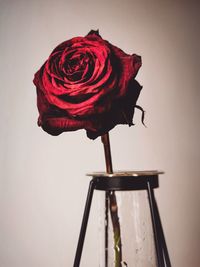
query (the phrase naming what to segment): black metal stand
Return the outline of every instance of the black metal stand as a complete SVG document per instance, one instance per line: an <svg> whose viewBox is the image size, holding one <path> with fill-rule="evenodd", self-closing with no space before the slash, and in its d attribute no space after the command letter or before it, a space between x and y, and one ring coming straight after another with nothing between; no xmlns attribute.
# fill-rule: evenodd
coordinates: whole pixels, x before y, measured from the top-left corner
<svg viewBox="0 0 200 267"><path fill-rule="evenodd" d="M94 178L91 180L89 188L81 227L78 244L77 248L73 267L79 267L82 253L83 247L87 226L94 189L99 190L107 191L138 190L147 190L148 194L148 198L150 207L152 223L154 236L157 259L157 263L158 267L171 267L171 264L166 243L163 230L158 208L154 194L153 189L159 187L158 180L158 175L162 173L157 171L148 171L144 172L119 172L111 174L103 173L98 173L88 174Z"/></svg>

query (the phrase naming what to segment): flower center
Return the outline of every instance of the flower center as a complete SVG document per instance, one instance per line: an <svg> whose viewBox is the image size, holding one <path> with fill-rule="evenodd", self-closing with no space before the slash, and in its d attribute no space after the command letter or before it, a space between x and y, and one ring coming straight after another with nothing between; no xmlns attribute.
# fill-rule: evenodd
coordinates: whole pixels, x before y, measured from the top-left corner
<svg viewBox="0 0 200 267"><path fill-rule="evenodd" d="M81 79L84 73L84 71L87 67L87 64L88 66L90 60L87 54L77 54L73 55L69 58L66 60L64 68L65 68L66 74L68 79L72 81L76 81Z"/></svg>

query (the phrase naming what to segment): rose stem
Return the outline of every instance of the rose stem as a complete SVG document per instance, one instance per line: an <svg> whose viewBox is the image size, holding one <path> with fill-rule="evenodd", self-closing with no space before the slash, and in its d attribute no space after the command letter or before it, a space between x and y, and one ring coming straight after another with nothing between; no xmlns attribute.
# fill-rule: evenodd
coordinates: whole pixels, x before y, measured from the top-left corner
<svg viewBox="0 0 200 267"><path fill-rule="evenodd" d="M105 203L105 211L106 213L105 218L106 222L105 231L105 266L107 267L108 265L108 211L109 199L110 201L110 210L112 223L113 227L114 237L115 260L115 267L121 267L122 257L121 236L120 226L118 214L118 208L117 203L116 196L114 191L108 191L106 192ZM113 172L112 161L110 145L109 134L108 132L101 137L102 142L104 146L105 159L106 163L106 169L107 173L112 174Z"/></svg>

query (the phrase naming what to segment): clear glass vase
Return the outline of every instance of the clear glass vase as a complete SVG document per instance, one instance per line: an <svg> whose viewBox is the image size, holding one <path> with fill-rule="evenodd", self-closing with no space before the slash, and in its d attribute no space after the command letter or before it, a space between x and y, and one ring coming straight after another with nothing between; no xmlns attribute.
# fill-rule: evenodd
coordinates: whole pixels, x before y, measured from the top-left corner
<svg viewBox="0 0 200 267"><path fill-rule="evenodd" d="M104 190L99 193L100 201L100 236L101 234L100 243L100 267L126 267L124 266L132 267L157 267L156 252L155 248L153 231L147 190L134 190L132 191L113 191L115 196L116 203L115 204L115 208L117 208L117 213L115 212L115 216L117 215L119 222L118 226L120 230L121 250L117 244L117 240L114 234L114 226L111 211L110 203L111 201L108 197L108 205L105 201L105 194ZM119 257L119 252L122 255Z"/></svg>

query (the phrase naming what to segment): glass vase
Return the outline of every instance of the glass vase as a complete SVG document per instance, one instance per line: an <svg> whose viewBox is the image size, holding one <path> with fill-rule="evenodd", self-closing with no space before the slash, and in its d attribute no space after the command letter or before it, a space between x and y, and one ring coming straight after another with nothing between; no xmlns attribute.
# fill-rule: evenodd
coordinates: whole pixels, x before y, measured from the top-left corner
<svg viewBox="0 0 200 267"><path fill-rule="evenodd" d="M100 211L100 232L101 238L100 261L100 267L122 267L126 266L133 267L157 267L156 253L155 248L151 217L148 200L147 191L115 191L116 201L118 208L118 214L121 237L121 263L116 263L116 246L114 236L113 225L110 208L106 211L105 206L105 193L101 192ZM110 203L107 204L110 207ZM107 211L109 215L106 215Z"/></svg>
<svg viewBox="0 0 200 267"><path fill-rule="evenodd" d="M109 194L103 191L99 191L99 211L100 225L99 229L100 239L100 264L97 266L104 267L157 267L156 249L155 246L151 215L147 190L140 190L110 191ZM115 217L117 217L118 223L118 237L116 237L115 228L117 227L113 221L112 205L114 205L115 213ZM115 203L113 204L113 200L109 197L110 194L114 195ZM119 239L120 238L121 243L119 246Z"/></svg>

